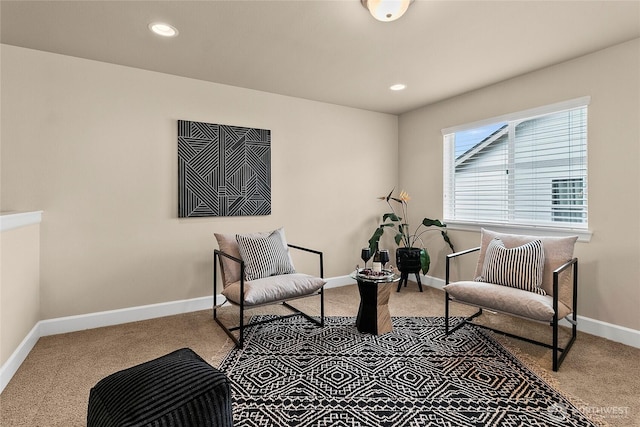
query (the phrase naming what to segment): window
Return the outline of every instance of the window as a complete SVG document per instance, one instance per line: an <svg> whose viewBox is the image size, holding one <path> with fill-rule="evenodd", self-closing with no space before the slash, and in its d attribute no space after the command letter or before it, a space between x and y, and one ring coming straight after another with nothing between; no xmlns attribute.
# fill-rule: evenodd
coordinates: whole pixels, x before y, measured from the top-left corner
<svg viewBox="0 0 640 427"><path fill-rule="evenodd" d="M583 208L584 204L584 180L581 178L573 178L571 179L556 179L552 181L552 220L560 222L586 222L586 213Z"/></svg>
<svg viewBox="0 0 640 427"><path fill-rule="evenodd" d="M587 113L588 97L471 124L443 130L444 140L444 220L449 223L485 225L497 224L509 226L582 229L587 229Z"/></svg>

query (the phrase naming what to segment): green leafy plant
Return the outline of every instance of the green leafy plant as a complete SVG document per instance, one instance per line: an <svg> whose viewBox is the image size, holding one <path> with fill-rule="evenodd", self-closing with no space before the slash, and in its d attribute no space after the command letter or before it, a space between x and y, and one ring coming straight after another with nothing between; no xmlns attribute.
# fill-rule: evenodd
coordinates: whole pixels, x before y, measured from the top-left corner
<svg viewBox="0 0 640 427"><path fill-rule="evenodd" d="M436 219L424 218L421 223L416 228L412 234L409 225L406 221L408 217L408 203L411 199L406 191L401 191L398 197L393 197L393 190L386 196L379 197L380 200L386 201L391 211L382 215L382 222L374 232L369 241L369 246L372 253L377 249L380 239L386 230L391 230L395 232L394 239L396 244L401 247L421 249L420 254L420 263L423 274L427 273L430 267L430 256L422 238L426 232L439 230L444 240L453 252L454 247L445 229L447 225ZM401 217L395 209L392 202L399 204Z"/></svg>

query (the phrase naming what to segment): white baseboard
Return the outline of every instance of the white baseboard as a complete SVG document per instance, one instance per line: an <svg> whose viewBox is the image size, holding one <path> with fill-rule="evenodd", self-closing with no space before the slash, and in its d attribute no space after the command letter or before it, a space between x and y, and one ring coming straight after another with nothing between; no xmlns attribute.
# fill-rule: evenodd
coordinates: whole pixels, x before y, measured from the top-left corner
<svg viewBox="0 0 640 427"><path fill-rule="evenodd" d="M0 394L2 392L35 345L40 337L108 326L209 309L213 306L212 297L201 297L193 299L176 301L80 315L44 320L37 323L9 358L0 368ZM640 331L584 317L578 315L578 330L638 348L640 348ZM326 289L354 284L355 280L347 275L327 279ZM444 280L428 276L420 276L423 284L439 289L444 286ZM218 295L216 301L219 305L225 301L224 297Z"/></svg>
<svg viewBox="0 0 640 427"><path fill-rule="evenodd" d="M40 336L46 336L102 327L168 316L202 310L211 309L213 304L212 297L201 297L196 299L183 300L100 312L45 320L39 322Z"/></svg>
<svg viewBox="0 0 640 427"><path fill-rule="evenodd" d="M355 284L356 282L355 280L348 275L344 275L346 276L340 276L326 279L327 283L325 284L324 288L327 289L345 286Z"/></svg>
<svg viewBox="0 0 640 427"><path fill-rule="evenodd" d="M17 348L0 368L0 394L3 391L35 345L40 337L39 330L39 322L32 329L23 340Z"/></svg>
<svg viewBox="0 0 640 427"><path fill-rule="evenodd" d="M633 347L640 348L640 331L625 327L601 321L578 315L578 325L577 329L580 331L604 338ZM571 326L567 321L565 326Z"/></svg>

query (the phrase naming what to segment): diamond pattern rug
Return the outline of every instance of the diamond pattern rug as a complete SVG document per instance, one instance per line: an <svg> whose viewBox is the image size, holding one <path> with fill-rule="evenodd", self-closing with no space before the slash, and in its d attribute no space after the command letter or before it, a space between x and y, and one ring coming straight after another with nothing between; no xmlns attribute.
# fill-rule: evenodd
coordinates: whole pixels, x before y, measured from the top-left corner
<svg viewBox="0 0 640 427"><path fill-rule="evenodd" d="M325 317L325 328L319 328L298 316L250 328L243 349L233 349L221 363L220 369L227 373L232 383L234 422L236 426L373 426L591 426L595 425L568 400L523 364L481 328L465 327L448 336L444 336L443 318L393 318L394 331L378 336L357 332L354 317Z"/></svg>

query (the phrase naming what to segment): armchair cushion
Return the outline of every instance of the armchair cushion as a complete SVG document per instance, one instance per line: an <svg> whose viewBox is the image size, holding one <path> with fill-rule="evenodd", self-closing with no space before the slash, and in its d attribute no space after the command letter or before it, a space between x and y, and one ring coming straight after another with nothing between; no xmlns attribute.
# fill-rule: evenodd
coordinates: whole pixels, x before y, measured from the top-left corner
<svg viewBox="0 0 640 427"><path fill-rule="evenodd" d="M287 247L283 245L281 237L276 230L266 237L250 235L236 235L240 254L242 259L245 263L245 279L248 281L279 275L295 273L295 270L290 261Z"/></svg>
<svg viewBox="0 0 640 427"><path fill-rule="evenodd" d="M493 284L474 281L461 281L446 285L444 288L454 300L465 303L489 309L540 321L549 322L553 319L553 298L548 295L543 295L531 292L525 292L516 288ZM558 319L564 318L573 311L559 300L558 307Z"/></svg>
<svg viewBox="0 0 640 427"><path fill-rule="evenodd" d="M264 303L278 301L308 295L322 288L327 281L320 278L300 273L295 273L268 277L244 282L244 302L248 305L258 305ZM222 292L225 297L234 303L239 304L241 299L240 292L240 280L224 288Z"/></svg>
<svg viewBox="0 0 640 427"><path fill-rule="evenodd" d="M538 239L510 249L506 248L501 239L495 238L489 242L487 247L481 276L477 277L477 281L490 283L517 288L543 295L547 294L541 287L544 265L544 254L542 242Z"/></svg>

